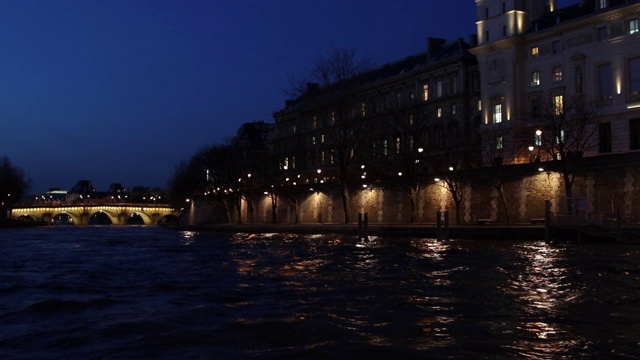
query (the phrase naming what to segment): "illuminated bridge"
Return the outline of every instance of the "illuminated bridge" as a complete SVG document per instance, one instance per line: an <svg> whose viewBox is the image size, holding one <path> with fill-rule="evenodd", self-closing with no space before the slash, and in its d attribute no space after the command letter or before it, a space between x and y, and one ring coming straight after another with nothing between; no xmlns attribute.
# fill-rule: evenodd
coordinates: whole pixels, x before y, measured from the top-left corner
<svg viewBox="0 0 640 360"><path fill-rule="evenodd" d="M11 210L11 218L27 221L41 221L51 224L80 225L101 224L125 225L129 224L146 225L162 224L176 220L179 214L175 209L167 205L159 204L140 204L118 203L99 204L81 203L83 204L39 205L32 205L15 208Z"/></svg>

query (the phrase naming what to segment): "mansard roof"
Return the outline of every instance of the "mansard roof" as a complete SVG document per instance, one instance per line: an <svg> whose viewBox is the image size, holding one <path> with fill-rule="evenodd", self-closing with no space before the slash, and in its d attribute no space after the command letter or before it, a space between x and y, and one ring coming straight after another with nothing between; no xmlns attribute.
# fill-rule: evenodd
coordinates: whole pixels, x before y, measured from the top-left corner
<svg viewBox="0 0 640 360"><path fill-rule="evenodd" d="M563 23L576 20L599 13L609 11L635 3L639 3L640 0L609 0L609 4L606 8L600 9L597 6L599 2L598 0L582 0L578 3L561 8L555 11L546 13L543 17L534 22L529 32L534 32L550 28Z"/></svg>
<svg viewBox="0 0 640 360"><path fill-rule="evenodd" d="M476 59L469 51L471 46L461 38L447 42L441 39L436 39L436 44L429 50L417 53L362 73L350 78L325 86L309 83L306 92L294 100L288 101L284 110L298 110L312 104L316 104L343 96L368 87L376 85L408 73L415 72L430 67L434 67L446 61L458 59L467 56Z"/></svg>

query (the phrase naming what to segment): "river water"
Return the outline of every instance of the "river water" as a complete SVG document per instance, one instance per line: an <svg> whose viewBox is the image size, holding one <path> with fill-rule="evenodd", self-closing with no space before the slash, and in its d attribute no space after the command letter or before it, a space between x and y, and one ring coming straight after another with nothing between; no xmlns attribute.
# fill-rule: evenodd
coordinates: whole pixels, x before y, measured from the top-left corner
<svg viewBox="0 0 640 360"><path fill-rule="evenodd" d="M340 235L238 234L212 234L172 231L158 227L49 227L0 230L0 359L74 358L196 359L367 358L506 359L608 358L640 359L640 247L619 245L548 245L543 242L371 238L366 240Z"/></svg>

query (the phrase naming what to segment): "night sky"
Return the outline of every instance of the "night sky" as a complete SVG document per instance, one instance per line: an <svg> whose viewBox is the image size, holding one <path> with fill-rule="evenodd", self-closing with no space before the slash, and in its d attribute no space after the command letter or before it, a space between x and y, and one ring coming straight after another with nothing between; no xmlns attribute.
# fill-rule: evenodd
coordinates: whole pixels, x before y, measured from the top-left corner
<svg viewBox="0 0 640 360"><path fill-rule="evenodd" d="M100 192L106 190L110 183L118 182L129 188L136 186L164 187L178 162L191 156L198 148L234 136L241 123L260 120L273 123L272 113L283 108L288 75L305 76L318 58L334 47L352 47L378 66L426 50L426 37L465 38L475 32L475 2L471 0L434 1L430 0L251 0L218 1L190 0L55 0L3 0L0 19L0 156L6 155L32 179L31 193L43 192L52 187L70 189L79 179L89 179Z"/></svg>

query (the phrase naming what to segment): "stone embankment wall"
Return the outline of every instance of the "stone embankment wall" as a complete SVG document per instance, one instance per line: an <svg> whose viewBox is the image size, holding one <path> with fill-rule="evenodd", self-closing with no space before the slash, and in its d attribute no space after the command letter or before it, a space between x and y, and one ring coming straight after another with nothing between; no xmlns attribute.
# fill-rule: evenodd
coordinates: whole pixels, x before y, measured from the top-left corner
<svg viewBox="0 0 640 360"><path fill-rule="evenodd" d="M544 218L544 200L551 200L551 211L564 216L568 210L562 174L551 171L538 171L538 166L508 166L500 173L490 170L477 170L461 175L464 193L460 208L461 224L475 224L489 220L495 223L530 223ZM610 165L602 167L594 166L584 169L577 175L574 183L572 204L575 213L582 219L596 219L618 214L630 221L640 220L640 167L632 164ZM411 217L411 202L406 194L399 191L371 188L351 190L350 203L350 222L357 222L358 213L367 213L370 224L409 224ZM301 196L298 214L299 224L339 224L345 222L340 190L327 186L322 190L309 191ZM455 224L456 210L451 195L442 182L436 183L432 181L421 186L416 205L416 223L435 223L437 210L449 210L451 224ZM256 199L253 215L247 214L247 204L243 201L243 223L272 223L271 201L265 197ZM201 205L192 208L196 213L183 216L185 220L190 216L189 224L194 225L208 223L224 222L218 217L224 212L212 211ZM295 223L295 208L284 198L280 198L277 213L277 223L290 224ZM497 179L501 180L503 197L499 194Z"/></svg>

